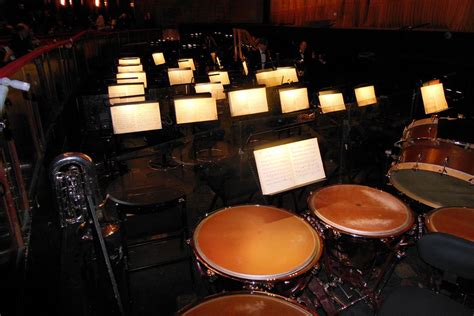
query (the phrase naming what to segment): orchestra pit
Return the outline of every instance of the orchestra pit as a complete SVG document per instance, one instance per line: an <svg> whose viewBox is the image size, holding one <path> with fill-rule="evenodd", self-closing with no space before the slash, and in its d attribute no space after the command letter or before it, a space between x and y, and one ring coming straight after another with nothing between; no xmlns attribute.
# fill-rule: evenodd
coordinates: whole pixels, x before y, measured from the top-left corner
<svg viewBox="0 0 474 316"><path fill-rule="evenodd" d="M1 189L0 228L0 315L132 315L474 315L474 57L474 4L467 0L443 1L288 1L278 0L238 1L133 1L0 1L0 26L15 33L1 33L0 43L7 53L0 69L0 171ZM23 54L19 51L26 35L31 45Z"/></svg>

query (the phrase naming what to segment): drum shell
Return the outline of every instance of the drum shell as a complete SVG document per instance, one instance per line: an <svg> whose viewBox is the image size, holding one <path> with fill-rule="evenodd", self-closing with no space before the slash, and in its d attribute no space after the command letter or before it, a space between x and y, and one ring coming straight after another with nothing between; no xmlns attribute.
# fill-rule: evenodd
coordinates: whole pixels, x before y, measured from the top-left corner
<svg viewBox="0 0 474 316"><path fill-rule="evenodd" d="M437 138L438 128L438 120L428 119L416 121L409 125L405 130L403 134L402 140L407 141L411 139L433 139Z"/></svg>
<svg viewBox="0 0 474 316"><path fill-rule="evenodd" d="M440 173L443 172L443 167L454 169L474 176L474 150L461 148L461 147L444 141L428 140L419 140L415 142L407 142L403 145L401 154L396 164L406 162L423 163L440 166Z"/></svg>
<svg viewBox="0 0 474 316"><path fill-rule="evenodd" d="M356 268L362 270L367 270L379 265L383 262L391 248L393 246L399 241L400 237L373 238L349 234L333 228L316 218L319 229L322 233L325 245L325 253L333 258L337 261L346 266Z"/></svg>

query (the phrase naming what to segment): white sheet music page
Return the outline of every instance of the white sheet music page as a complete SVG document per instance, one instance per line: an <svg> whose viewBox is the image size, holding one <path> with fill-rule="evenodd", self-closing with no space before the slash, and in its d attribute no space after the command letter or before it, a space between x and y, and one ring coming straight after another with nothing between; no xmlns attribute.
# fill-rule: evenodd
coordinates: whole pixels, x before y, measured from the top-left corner
<svg viewBox="0 0 474 316"><path fill-rule="evenodd" d="M275 194L306 185L317 182L325 178L325 174L318 144L317 137L305 140L296 142L253 151L254 153L258 175L263 195L270 195Z"/></svg>
<svg viewBox="0 0 474 316"><path fill-rule="evenodd" d="M161 129L162 127L160 112L158 102L152 102L148 103L134 104L114 106L110 108L114 133L115 134L120 134L145 131Z"/></svg>

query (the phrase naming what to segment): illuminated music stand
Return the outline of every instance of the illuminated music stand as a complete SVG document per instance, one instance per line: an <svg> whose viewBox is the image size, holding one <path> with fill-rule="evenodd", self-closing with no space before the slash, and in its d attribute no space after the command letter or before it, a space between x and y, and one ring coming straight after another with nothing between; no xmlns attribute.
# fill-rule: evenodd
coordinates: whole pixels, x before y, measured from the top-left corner
<svg viewBox="0 0 474 316"><path fill-rule="evenodd" d="M422 84L424 85L420 88L424 107L425 114L431 114L438 113L444 111L448 109L448 105L446 99L442 83L438 80L432 80Z"/></svg>
<svg viewBox="0 0 474 316"><path fill-rule="evenodd" d="M254 176L265 200L269 199L268 204L272 204L275 199L279 201L277 206L282 206L283 194L290 194L293 200L295 211L298 211L298 200L295 194L297 190L302 190L301 195L307 186L325 180L326 177L317 138L313 137L308 138L304 137L293 137L285 139L271 142L251 148L253 159L250 160L250 165L254 170Z"/></svg>
<svg viewBox="0 0 474 316"><path fill-rule="evenodd" d="M220 146L216 146L216 141L208 137L197 139L195 135L196 124L213 122L218 120L217 105L215 98L209 93L200 93L195 95L179 96L174 98L174 103L176 122L179 126L191 127L193 139L190 143L186 143L183 147L177 150L174 158L184 165L191 165L196 166L204 163L215 162L224 158L228 155L224 147Z"/></svg>
<svg viewBox="0 0 474 316"><path fill-rule="evenodd" d="M183 94L189 94L191 90L190 87L194 80L194 74L191 68L168 68L167 73L168 71L168 77L170 86L174 89L174 95ZM184 91L180 94L179 87L184 87Z"/></svg>
<svg viewBox="0 0 474 316"><path fill-rule="evenodd" d="M318 97L321 111L323 114L339 112L347 109L342 92L334 89L325 89L318 92ZM349 136L351 127L350 124L350 109L347 112L347 118L342 120L341 139L339 157L339 183L343 182L342 176L344 171L346 171L346 163L345 156L347 153L349 146Z"/></svg>

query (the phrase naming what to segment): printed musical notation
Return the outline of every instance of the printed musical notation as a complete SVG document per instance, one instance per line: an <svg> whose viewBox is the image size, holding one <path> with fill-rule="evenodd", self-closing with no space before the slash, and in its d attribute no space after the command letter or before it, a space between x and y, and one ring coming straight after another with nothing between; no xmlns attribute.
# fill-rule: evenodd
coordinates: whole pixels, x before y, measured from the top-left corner
<svg viewBox="0 0 474 316"><path fill-rule="evenodd" d="M318 144L317 137L305 140L254 151L258 175L263 195L271 195L275 194L306 185L325 179L325 174Z"/></svg>
<svg viewBox="0 0 474 316"><path fill-rule="evenodd" d="M114 134L120 134L145 131L161 129L162 127L159 105L158 102L150 102L146 103L129 104L110 107Z"/></svg>

